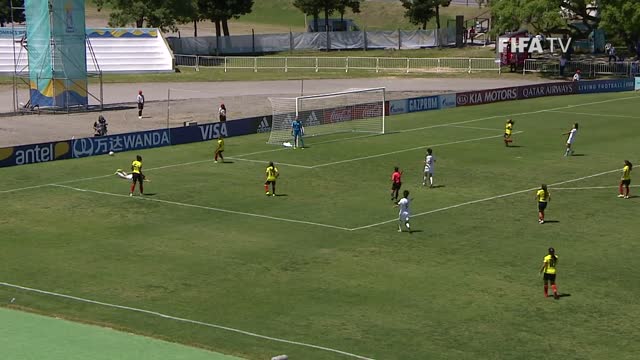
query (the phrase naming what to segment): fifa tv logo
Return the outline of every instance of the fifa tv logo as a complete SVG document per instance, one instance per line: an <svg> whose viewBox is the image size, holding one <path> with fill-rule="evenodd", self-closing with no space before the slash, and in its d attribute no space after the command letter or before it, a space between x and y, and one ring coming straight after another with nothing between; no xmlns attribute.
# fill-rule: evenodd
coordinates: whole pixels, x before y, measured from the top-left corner
<svg viewBox="0 0 640 360"><path fill-rule="evenodd" d="M524 37L517 38L500 38L498 44L498 51L501 53L505 52L510 47L511 52L518 53L538 53L540 54L544 52L543 48L543 43L548 43L550 52L553 53L557 45L563 53L567 52L571 43L572 39L568 38L564 39L560 38L547 38L546 40L539 37L534 37L530 38Z"/></svg>

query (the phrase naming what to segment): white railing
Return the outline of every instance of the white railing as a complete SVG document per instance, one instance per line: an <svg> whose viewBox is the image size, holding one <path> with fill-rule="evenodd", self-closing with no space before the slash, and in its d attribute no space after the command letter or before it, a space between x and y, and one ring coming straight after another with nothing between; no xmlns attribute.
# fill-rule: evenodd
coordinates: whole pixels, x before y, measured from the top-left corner
<svg viewBox="0 0 640 360"><path fill-rule="evenodd" d="M251 57L231 56L225 57L186 55L175 55L175 66L194 67L197 71L201 68L211 68L222 69L226 72L231 70L272 71L308 70L317 72L323 70L328 70L349 72L354 70L363 71L388 72L423 73L471 72L490 71L501 72L500 64L492 58L400 58L390 57L386 58L370 57Z"/></svg>
<svg viewBox="0 0 640 360"><path fill-rule="evenodd" d="M615 76L634 76L640 74L640 62L598 62L576 61L566 62L564 71L564 75L571 75L579 68L583 76L590 77L604 76L608 75ZM523 74L530 73L560 74L560 69L559 61L555 61L532 59L526 59L524 65Z"/></svg>

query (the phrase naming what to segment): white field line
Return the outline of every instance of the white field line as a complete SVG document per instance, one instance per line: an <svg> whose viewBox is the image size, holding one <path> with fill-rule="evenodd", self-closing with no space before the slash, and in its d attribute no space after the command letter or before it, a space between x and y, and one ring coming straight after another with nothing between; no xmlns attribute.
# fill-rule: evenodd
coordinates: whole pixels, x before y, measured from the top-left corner
<svg viewBox="0 0 640 360"><path fill-rule="evenodd" d="M640 119L640 117L636 116L627 115L611 114L588 113L578 112L574 112L555 110L547 110L547 112L562 113L564 114L581 115L587 116L606 117L628 118L633 119Z"/></svg>
<svg viewBox="0 0 640 360"><path fill-rule="evenodd" d="M312 166L313 169L323 167L346 163L380 157L406 152L418 150L427 148L432 147L438 147L463 143L478 141L496 138L503 137L503 135L491 135L493 136L488 136L476 138L461 140L438 144L426 145L405 149L389 152L355 158L331 162ZM522 131L517 131L513 133L516 134L524 132Z"/></svg>
<svg viewBox="0 0 640 360"><path fill-rule="evenodd" d="M469 126L457 125L449 125L448 127L460 128L467 129L483 130L490 131L498 131L502 132L505 130L501 129L492 128L480 127Z"/></svg>
<svg viewBox="0 0 640 360"><path fill-rule="evenodd" d="M226 159L228 159L238 161L242 161L249 162L258 163L262 164L266 166L267 163L263 160L248 159L235 157L226 157ZM300 165L296 164L277 162L276 161L276 165L281 166L286 166L302 168L307 169L311 169L314 167L312 166Z"/></svg>
<svg viewBox="0 0 640 360"><path fill-rule="evenodd" d="M410 132L414 131L469 123L498 118L503 118L513 116L534 114L544 112L548 112L576 107L587 106L598 104L639 98L637 96L626 97L586 103L571 105L543 110L491 116L463 121L428 126L397 131L396 133ZM212 159L201 160L167 165L154 168L148 168L147 171L190 165L212 161ZM45 187L55 185L53 183L44 184L5 190L0 190L0 194ZM112 176L112 174L85 178L74 179L58 183L62 184L80 182ZM316 143L317 144L337 142L352 139L362 138L376 136L380 134L369 134L365 135L348 138L337 139ZM288 148L280 148L260 151L238 155L235 158L259 154L286 150Z"/></svg>
<svg viewBox="0 0 640 360"><path fill-rule="evenodd" d="M351 229L343 227L327 224L284 218L265 215L245 212L225 209L205 206L171 201L154 198L135 196L133 199L160 203L185 207L201 209L212 211L246 216L286 222L302 224L348 231ZM95 190L78 188L65 185L53 184L50 186L63 188L81 192L86 192L103 195L126 198L131 198L127 195L105 192Z"/></svg>
<svg viewBox="0 0 640 360"><path fill-rule="evenodd" d="M317 345L283 339L264 335L220 325L168 315L160 312L120 305L103 302L64 294L17 285L5 282L0 282L0 285L25 291L67 299L101 306L145 314L171 320L203 326L227 331L262 339L304 347L331 352L354 358L365 360L373 360L373 359L363 356L331 348Z"/></svg>
<svg viewBox="0 0 640 360"><path fill-rule="evenodd" d="M374 134L369 134L343 138L311 143L309 145L313 146L315 145L332 143L355 139L366 138L371 137L380 136L383 134L376 133ZM244 157L252 155L262 154L266 153L283 151L288 150L292 150L292 148L282 147L278 147L280 148L258 151L234 156L237 157Z"/></svg>
<svg viewBox="0 0 640 360"><path fill-rule="evenodd" d="M539 187L534 187L532 188L526 189L508 193L485 198L476 200L469 201L441 208L419 213L411 216L412 218L457 208L498 199L533 191L539 189ZM550 187L556 186L579 181L612 173L621 171L618 169L608 171L586 176L574 179L563 181L547 185ZM395 217L394 219L380 222L363 226L350 229L352 231L360 230L378 226L398 221Z"/></svg>
<svg viewBox="0 0 640 360"><path fill-rule="evenodd" d="M617 186L592 186L590 187L563 187L555 188L557 187L550 188L553 190L586 190L607 189L619 189L619 187ZM640 185L630 185L630 187L640 187Z"/></svg>
<svg viewBox="0 0 640 360"><path fill-rule="evenodd" d="M540 110L527 112L516 113L508 114L496 115L474 119L450 123L432 125L418 128L407 129L403 130L396 131L396 133L410 132L415 131L448 126L465 124L487 120L499 118L508 118L514 116L519 116L535 114L552 111L559 110L565 110L569 108L587 106L605 103L625 100L632 99L638 99L638 96L629 96L631 97L626 97L599 101L572 105L568 105L561 107Z"/></svg>

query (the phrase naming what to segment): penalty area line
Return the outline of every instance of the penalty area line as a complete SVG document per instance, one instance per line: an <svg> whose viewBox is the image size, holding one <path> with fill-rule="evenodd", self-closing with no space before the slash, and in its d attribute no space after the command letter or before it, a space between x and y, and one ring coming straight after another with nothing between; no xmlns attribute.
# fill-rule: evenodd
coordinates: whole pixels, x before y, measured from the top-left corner
<svg viewBox="0 0 640 360"><path fill-rule="evenodd" d="M155 311L115 304L59 293L18 285L0 281L0 285L7 287L40 294L62 298L116 309L146 314L166 319L203 326L263 339L283 343L320 350L331 352L363 360L374 360L367 357L332 348L268 336L252 332L216 324L194 320L173 316Z"/></svg>
<svg viewBox="0 0 640 360"><path fill-rule="evenodd" d="M245 212L233 210L218 208L179 202L146 197L137 196L132 199L154 202L184 207L200 209L218 212L245 216L285 222L309 225L346 231L351 229L343 227L333 225L293 219L284 218L266 215ZM132 198L128 195L105 192L96 190L78 188L70 186L58 184L52 184L49 186L63 188L80 192L85 192L102 195L109 196L127 198Z"/></svg>
<svg viewBox="0 0 640 360"><path fill-rule="evenodd" d="M592 186L590 187L554 187L550 189L555 190L588 190L607 189L619 189L619 187L617 186ZM631 185L628 187L640 187L640 185Z"/></svg>
<svg viewBox="0 0 640 360"><path fill-rule="evenodd" d="M526 189L480 199L465 202L445 207L427 211L416 214L411 216L412 218L449 210L465 206L512 196L533 191L539 189L539 187L534 187L532 188ZM587 179L609 174L620 171L620 169L616 169L599 173L550 184L548 186L553 189L554 186L562 185ZM396 219L389 220L363 226L352 228L351 231L361 230L387 224L398 221L397 217Z"/></svg>
<svg viewBox="0 0 640 360"><path fill-rule="evenodd" d="M426 145L405 149L389 152L355 158L342 160L338 161L315 165L311 167L312 169L329 166L346 163L363 160L366 160L374 158L381 157L412 151L429 148L430 147L439 147L458 144L478 141L490 139L503 137L503 135L493 135L489 136L455 141L437 144ZM512 133L515 134L523 133L523 131L516 131Z"/></svg>

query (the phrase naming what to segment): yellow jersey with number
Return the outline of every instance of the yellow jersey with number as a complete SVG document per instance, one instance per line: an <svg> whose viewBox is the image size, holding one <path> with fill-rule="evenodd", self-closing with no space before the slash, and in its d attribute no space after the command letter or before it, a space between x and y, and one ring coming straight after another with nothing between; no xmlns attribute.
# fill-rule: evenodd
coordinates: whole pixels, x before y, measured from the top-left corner
<svg viewBox="0 0 640 360"><path fill-rule="evenodd" d="M538 200L538 202L548 202L550 198L550 193L541 189L539 191L538 189L536 196Z"/></svg>
<svg viewBox="0 0 640 360"><path fill-rule="evenodd" d="M141 173L142 163L142 162L136 160L132 162L132 173L136 173L139 174Z"/></svg>
<svg viewBox="0 0 640 360"><path fill-rule="evenodd" d="M278 169L274 166L269 166L268 168L267 166L266 173L267 181L275 181L278 176L279 176Z"/></svg>
<svg viewBox="0 0 640 360"><path fill-rule="evenodd" d="M513 125L511 123L507 123L505 127L505 134L510 135L512 134L512 129Z"/></svg>
<svg viewBox="0 0 640 360"><path fill-rule="evenodd" d="M224 139L218 139L217 143L217 147L218 151L224 151Z"/></svg>
<svg viewBox="0 0 640 360"><path fill-rule="evenodd" d="M630 176L631 168L627 165L625 165L623 169L622 180L630 180Z"/></svg>
<svg viewBox="0 0 640 360"><path fill-rule="evenodd" d="M557 256L548 255L544 257L544 262L546 265L544 272L547 274L556 274L557 258Z"/></svg>

